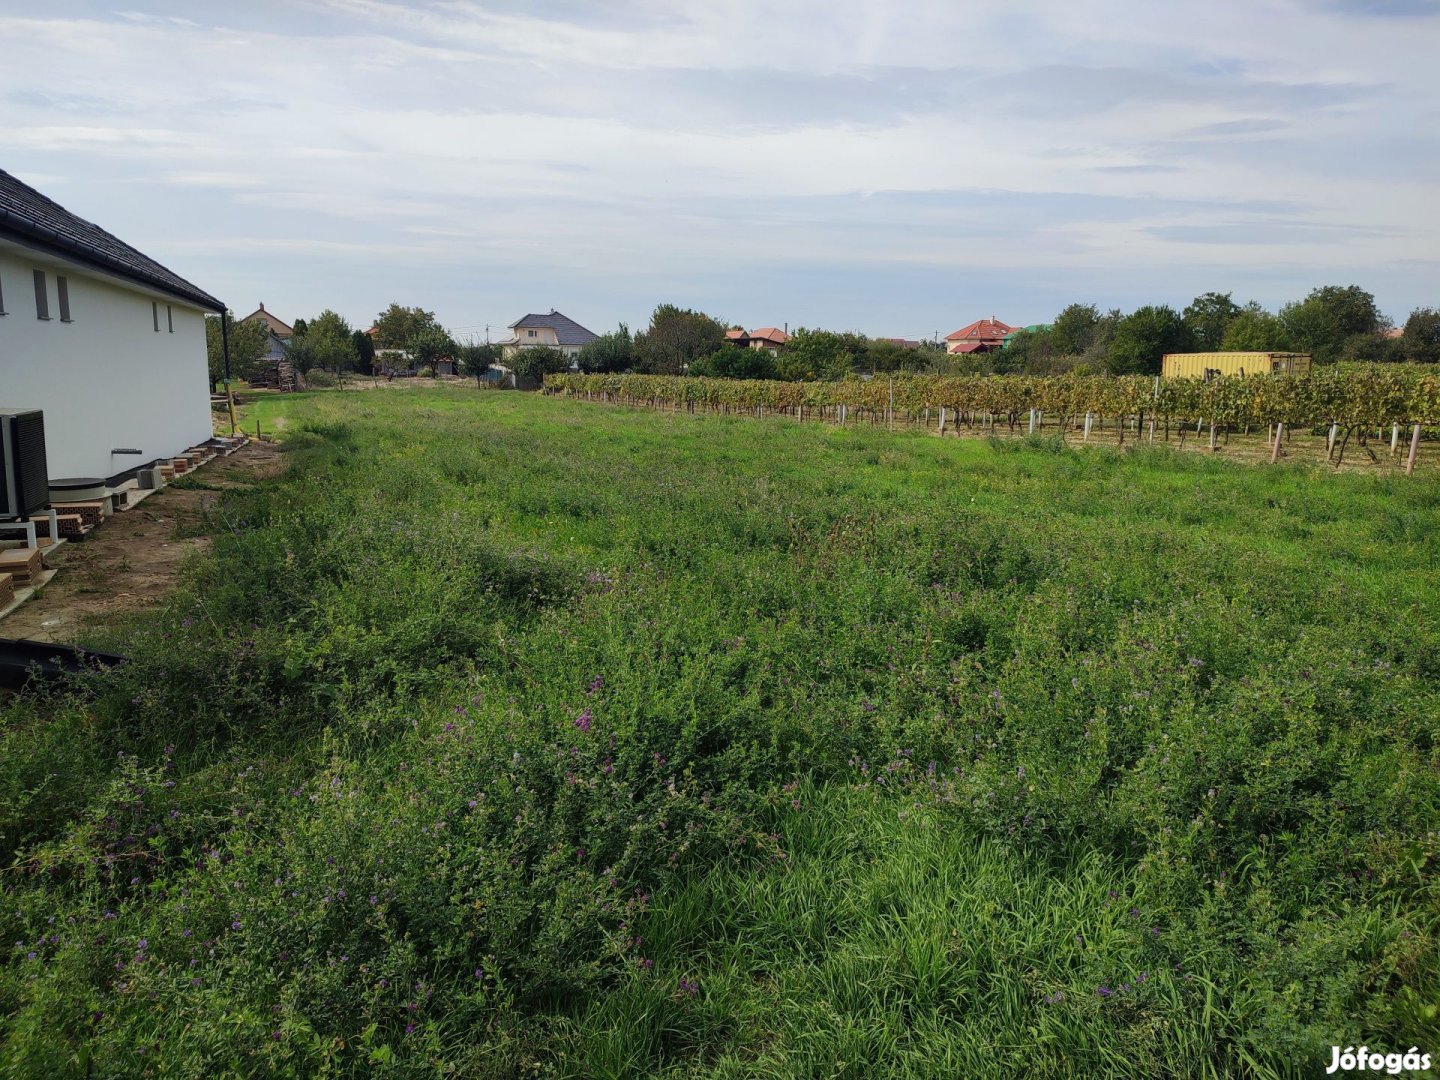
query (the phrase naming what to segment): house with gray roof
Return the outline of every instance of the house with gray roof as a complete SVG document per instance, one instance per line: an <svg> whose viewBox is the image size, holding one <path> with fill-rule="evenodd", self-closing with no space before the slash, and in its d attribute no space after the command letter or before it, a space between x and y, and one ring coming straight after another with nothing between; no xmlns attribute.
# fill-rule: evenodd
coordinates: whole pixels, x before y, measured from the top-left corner
<svg viewBox="0 0 1440 1080"><path fill-rule="evenodd" d="M145 254L0 169L0 409L42 409L49 478L92 477L114 485L153 461L168 459L212 437L205 315L226 310L220 301Z"/></svg>
<svg viewBox="0 0 1440 1080"><path fill-rule="evenodd" d="M519 349L542 347L557 349L572 358L576 357L583 346L596 339L597 335L552 308L548 314L528 314L510 325L512 337L500 342L503 357L512 358Z"/></svg>

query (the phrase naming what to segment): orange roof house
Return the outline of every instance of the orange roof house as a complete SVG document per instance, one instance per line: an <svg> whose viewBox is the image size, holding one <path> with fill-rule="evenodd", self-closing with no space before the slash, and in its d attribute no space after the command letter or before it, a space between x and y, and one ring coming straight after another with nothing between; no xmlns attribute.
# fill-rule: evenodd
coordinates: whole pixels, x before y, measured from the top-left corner
<svg viewBox="0 0 1440 1080"><path fill-rule="evenodd" d="M989 319L978 320L946 336L947 352L954 354L963 354L992 351L1002 347L1004 336L1017 328L1005 324L992 315Z"/></svg>
<svg viewBox="0 0 1440 1080"><path fill-rule="evenodd" d="M748 336L749 348L769 350L773 354L778 352L789 341L789 334L782 330L772 327L762 327L750 332Z"/></svg>

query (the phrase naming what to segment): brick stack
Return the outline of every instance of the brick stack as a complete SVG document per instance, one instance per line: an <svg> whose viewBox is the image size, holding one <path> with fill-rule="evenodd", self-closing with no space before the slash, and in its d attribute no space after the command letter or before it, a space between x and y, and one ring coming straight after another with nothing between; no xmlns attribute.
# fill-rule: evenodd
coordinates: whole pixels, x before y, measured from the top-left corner
<svg viewBox="0 0 1440 1080"><path fill-rule="evenodd" d="M102 524L105 516L105 509L102 500L64 503L53 503L52 508L62 515L78 515L85 527L90 528L97 527Z"/></svg>
<svg viewBox="0 0 1440 1080"><path fill-rule="evenodd" d="M11 574L0 572L0 611L10 605L15 600L14 580Z"/></svg>
<svg viewBox="0 0 1440 1080"><path fill-rule="evenodd" d="M42 554L39 549L22 548L0 549L0 573L12 575L17 582L23 584L35 584L43 571Z"/></svg>
<svg viewBox="0 0 1440 1080"><path fill-rule="evenodd" d="M57 520L59 536L63 538L80 538L85 532L83 519L80 514L71 512L61 512L57 511ZM35 525L38 538L49 538L49 520L48 516L32 518Z"/></svg>

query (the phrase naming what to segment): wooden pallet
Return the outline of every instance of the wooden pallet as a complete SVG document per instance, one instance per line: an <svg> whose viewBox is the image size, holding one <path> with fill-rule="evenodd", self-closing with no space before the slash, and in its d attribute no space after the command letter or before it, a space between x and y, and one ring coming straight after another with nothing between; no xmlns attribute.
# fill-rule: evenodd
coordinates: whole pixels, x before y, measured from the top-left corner
<svg viewBox="0 0 1440 1080"><path fill-rule="evenodd" d="M43 557L40 549L18 548L0 549L0 573L11 575L17 583L28 584L37 582L43 571Z"/></svg>

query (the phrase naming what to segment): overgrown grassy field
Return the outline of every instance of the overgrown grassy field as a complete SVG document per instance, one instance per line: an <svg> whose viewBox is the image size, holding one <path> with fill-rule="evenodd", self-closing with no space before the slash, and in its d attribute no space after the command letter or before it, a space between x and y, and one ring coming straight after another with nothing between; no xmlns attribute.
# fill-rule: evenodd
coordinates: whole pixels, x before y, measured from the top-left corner
<svg viewBox="0 0 1440 1080"><path fill-rule="evenodd" d="M177 1076L1258 1077L1319 1075L1334 1045L1440 1050L1437 731L1440 727L1440 487L1428 479L1245 468L1159 450L1068 452L1044 441L993 444L765 420L649 413L525 395L458 389L300 395L265 405L267 431L283 416L289 473L220 504L213 555L196 564L166 610L99 633L136 662L70 696L0 705L0 926L9 952L0 977L0 1063L9 1075Z"/></svg>

